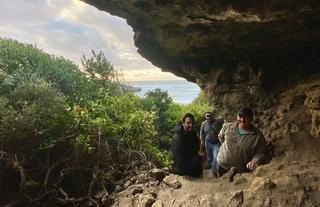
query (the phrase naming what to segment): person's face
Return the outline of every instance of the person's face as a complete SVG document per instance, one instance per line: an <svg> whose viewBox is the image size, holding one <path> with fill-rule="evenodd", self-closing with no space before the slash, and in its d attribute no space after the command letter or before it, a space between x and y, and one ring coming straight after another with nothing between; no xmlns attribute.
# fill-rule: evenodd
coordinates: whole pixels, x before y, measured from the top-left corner
<svg viewBox="0 0 320 207"><path fill-rule="evenodd" d="M193 120L189 117L187 117L184 122L183 125L184 131L189 132L191 132L193 130L194 124Z"/></svg>
<svg viewBox="0 0 320 207"><path fill-rule="evenodd" d="M213 120L213 116L210 114L206 114L208 115L205 115L206 120L210 122Z"/></svg>
<svg viewBox="0 0 320 207"><path fill-rule="evenodd" d="M252 117L245 116L241 115L237 115L237 119L238 127L242 129L249 129L251 127L251 123L253 119Z"/></svg>

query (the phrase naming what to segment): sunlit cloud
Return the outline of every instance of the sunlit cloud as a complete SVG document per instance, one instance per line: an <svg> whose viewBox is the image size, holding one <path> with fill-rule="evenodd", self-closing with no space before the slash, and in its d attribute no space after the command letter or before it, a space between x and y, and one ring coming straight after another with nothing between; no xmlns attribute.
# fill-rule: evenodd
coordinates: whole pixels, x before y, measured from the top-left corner
<svg viewBox="0 0 320 207"><path fill-rule="evenodd" d="M167 72L161 72L161 70L159 69L150 70L150 69L134 69L130 70L124 70L123 73L123 77L125 81L130 81L149 80L162 80L179 79L183 79L181 78L175 78L177 77L172 74Z"/></svg>
<svg viewBox="0 0 320 207"><path fill-rule="evenodd" d="M127 79L131 78L135 80L139 77L142 79L177 79L177 77L169 73L163 73L148 61L144 59L138 54L133 41L133 33L132 28L127 25L124 19L110 15L78 0L32 0L28 1L18 0L0 0L0 36L14 39L24 42L33 44L47 52L73 60L75 63L80 64L80 60L83 54L87 56L91 54L91 50L102 51L105 55L114 65L115 69L122 69Z"/></svg>

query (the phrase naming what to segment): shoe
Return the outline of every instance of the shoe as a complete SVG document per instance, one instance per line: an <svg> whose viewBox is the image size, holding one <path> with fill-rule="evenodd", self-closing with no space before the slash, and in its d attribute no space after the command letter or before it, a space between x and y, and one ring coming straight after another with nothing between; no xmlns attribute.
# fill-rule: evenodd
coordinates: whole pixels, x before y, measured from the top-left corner
<svg viewBox="0 0 320 207"><path fill-rule="evenodd" d="M217 177L219 178L223 175L221 174L220 173L220 169L219 168L221 167L217 164L216 168L217 166Z"/></svg>
<svg viewBox="0 0 320 207"><path fill-rule="evenodd" d="M233 182L234 178L233 180L234 177L238 172L236 167L231 167L230 172L229 170L230 175L229 178L229 182Z"/></svg>

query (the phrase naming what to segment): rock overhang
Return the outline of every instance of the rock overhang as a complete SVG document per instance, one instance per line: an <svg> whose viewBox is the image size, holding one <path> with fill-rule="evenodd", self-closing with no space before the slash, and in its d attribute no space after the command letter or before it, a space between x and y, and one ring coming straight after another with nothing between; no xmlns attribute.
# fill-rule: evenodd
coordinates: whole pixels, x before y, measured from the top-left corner
<svg viewBox="0 0 320 207"><path fill-rule="evenodd" d="M313 0L305 0L299 1L285 0L246 1L242 0L216 1L201 0L197 1L161 0L82 0L92 5L111 14L125 18L134 31L134 41L139 53L156 66L163 70L185 78L190 81L195 82L215 101L219 95L229 93L225 86L233 91L237 88L238 92L245 93L240 98L247 95L252 96L249 102L241 103L251 105L257 95L280 88L284 87L291 81L319 72L320 58L320 3Z"/></svg>

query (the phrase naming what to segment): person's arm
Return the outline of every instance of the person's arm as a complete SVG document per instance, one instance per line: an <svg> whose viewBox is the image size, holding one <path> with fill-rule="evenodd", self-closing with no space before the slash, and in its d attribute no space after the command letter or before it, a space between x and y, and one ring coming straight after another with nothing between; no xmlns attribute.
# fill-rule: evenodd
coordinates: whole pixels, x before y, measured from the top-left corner
<svg viewBox="0 0 320 207"><path fill-rule="evenodd" d="M178 136L174 136L173 140L171 144L171 150L174 162L178 165L180 165L183 159L183 154L181 140Z"/></svg>
<svg viewBox="0 0 320 207"><path fill-rule="evenodd" d="M220 139L219 138L219 134L222 128L225 124L224 123L224 119L221 118L219 121L218 130L218 137L220 144L222 143Z"/></svg>
<svg viewBox="0 0 320 207"><path fill-rule="evenodd" d="M258 141L256 148L256 152L254 156L253 155L253 160L255 160L259 163L257 164L262 164L264 160L266 149L266 143L265 139L263 135L261 135Z"/></svg>
<svg viewBox="0 0 320 207"><path fill-rule="evenodd" d="M199 139L197 140L199 140L200 148L198 154L200 157L202 161L204 161L206 156L206 150L204 142L201 138Z"/></svg>
<svg viewBox="0 0 320 207"><path fill-rule="evenodd" d="M219 133L218 136L219 141L222 143L224 142L225 138L226 125L223 125L222 128Z"/></svg>
<svg viewBox="0 0 320 207"><path fill-rule="evenodd" d="M200 129L200 138L201 142L204 142L205 137L204 124L205 123L202 123Z"/></svg>
<svg viewBox="0 0 320 207"><path fill-rule="evenodd" d="M200 150L203 150L205 147L205 134L204 127L204 123L201 124L200 133Z"/></svg>
<svg viewBox="0 0 320 207"><path fill-rule="evenodd" d="M262 164L265 156L266 148L266 143L265 139L263 135L262 134L259 138L259 139L255 148L256 151L251 161L247 164L247 168L251 170L257 169L258 165Z"/></svg>

